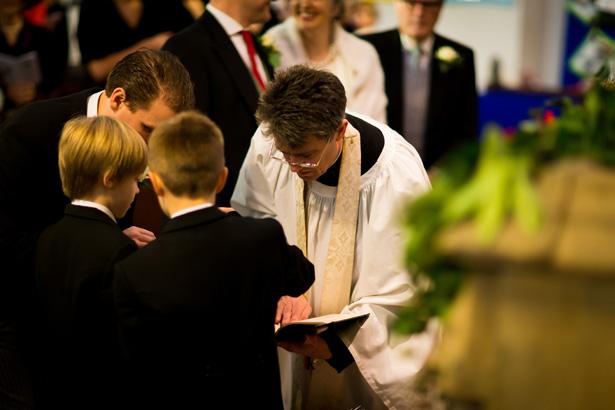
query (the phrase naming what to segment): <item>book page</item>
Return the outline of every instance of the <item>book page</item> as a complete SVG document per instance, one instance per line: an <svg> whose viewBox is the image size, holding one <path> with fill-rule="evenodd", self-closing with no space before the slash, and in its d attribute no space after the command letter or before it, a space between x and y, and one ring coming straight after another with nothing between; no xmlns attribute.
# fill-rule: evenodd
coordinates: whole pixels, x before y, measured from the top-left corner
<svg viewBox="0 0 615 410"><path fill-rule="evenodd" d="M345 320L349 320L355 318L357 318L368 315L367 313L362 313L358 314L332 314L310 318L301 321L291 322L291 324L311 324L322 325Z"/></svg>

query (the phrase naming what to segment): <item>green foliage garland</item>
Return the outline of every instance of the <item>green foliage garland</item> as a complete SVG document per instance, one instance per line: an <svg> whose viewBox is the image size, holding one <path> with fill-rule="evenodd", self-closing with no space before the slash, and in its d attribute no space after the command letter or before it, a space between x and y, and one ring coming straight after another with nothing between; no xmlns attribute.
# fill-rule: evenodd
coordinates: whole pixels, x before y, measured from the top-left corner
<svg viewBox="0 0 615 410"><path fill-rule="evenodd" d="M584 157L608 166L615 166L615 82L608 80L595 82L587 91L581 104L574 104L570 98L561 99L561 117L522 124L511 139L495 126L487 127L481 144L471 144L455 152L452 160L445 165L434 179L431 191L408 204L403 225L406 242L405 253L406 266L417 288L412 303L401 311L395 330L402 333L415 333L424 330L428 321L436 317L445 321L451 304L464 280L465 270L461 264L437 252L434 241L439 232L464 221L474 221L480 243L489 244L499 232L505 222L511 220L530 233L539 231L543 220L542 206L533 185L533 178L542 167L551 162L567 157Z"/></svg>

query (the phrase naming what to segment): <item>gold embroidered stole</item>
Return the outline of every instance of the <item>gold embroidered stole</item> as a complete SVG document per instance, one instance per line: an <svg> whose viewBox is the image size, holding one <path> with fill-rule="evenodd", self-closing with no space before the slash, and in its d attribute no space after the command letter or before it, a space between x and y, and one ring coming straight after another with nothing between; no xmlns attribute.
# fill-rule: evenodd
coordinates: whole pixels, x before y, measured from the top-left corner
<svg viewBox="0 0 615 410"><path fill-rule="evenodd" d="M303 254L307 258L308 255L307 250L306 225L305 200L307 192L307 188L304 181L295 173L294 175L295 181L295 191L296 213L297 239L297 247L302 250Z"/></svg>
<svg viewBox="0 0 615 410"><path fill-rule="evenodd" d="M320 315L339 313L349 304L355 249L355 245L361 177L361 161L360 134L349 123L343 141L342 157L333 218L324 277L320 309ZM299 177L295 175L295 192L297 208L297 236L298 246L308 258L306 229L307 223L307 216L305 207L306 189L304 182Z"/></svg>

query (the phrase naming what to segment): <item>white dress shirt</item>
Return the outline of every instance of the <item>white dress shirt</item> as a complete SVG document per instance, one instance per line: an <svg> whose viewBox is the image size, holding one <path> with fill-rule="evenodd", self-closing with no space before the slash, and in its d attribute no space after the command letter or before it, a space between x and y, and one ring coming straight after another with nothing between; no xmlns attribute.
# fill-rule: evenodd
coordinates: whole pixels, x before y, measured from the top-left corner
<svg viewBox="0 0 615 410"><path fill-rule="evenodd" d="M245 28L231 17L208 3L206 8L216 19L227 33L245 64L251 74L251 63L249 53L245 42L241 33L244 30L249 30L249 28ZM266 82L268 78L268 75L258 54L256 52L255 57L257 67L256 67L261 77Z"/></svg>
<svg viewBox="0 0 615 410"><path fill-rule="evenodd" d="M98 105L100 98L100 97L104 91L100 91L88 97L87 102L87 109L86 114L88 118L95 117L98 115Z"/></svg>
<svg viewBox="0 0 615 410"><path fill-rule="evenodd" d="M76 199L71 202L72 205L86 207L94 208L99 210L109 216L113 221L117 223L117 221L110 209L103 205L91 201Z"/></svg>
<svg viewBox="0 0 615 410"><path fill-rule="evenodd" d="M185 208L176 212L171 215L171 219L193 212L194 212L211 207L214 204L210 203L205 203L197 205L191 207Z"/></svg>
<svg viewBox="0 0 615 410"><path fill-rule="evenodd" d="M422 42L418 43L413 39L406 35L400 33L400 37L402 45L408 52L413 52L418 46L421 51L421 58L419 64L420 70L428 70L430 67L431 56L434 42L435 42L435 36L432 34L426 39Z"/></svg>

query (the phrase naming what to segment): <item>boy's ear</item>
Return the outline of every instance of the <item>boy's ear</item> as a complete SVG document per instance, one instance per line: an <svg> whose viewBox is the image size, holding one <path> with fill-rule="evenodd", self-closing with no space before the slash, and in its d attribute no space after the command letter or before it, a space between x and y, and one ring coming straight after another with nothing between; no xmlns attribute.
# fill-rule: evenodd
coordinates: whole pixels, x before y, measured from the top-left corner
<svg viewBox="0 0 615 410"><path fill-rule="evenodd" d="M120 108L121 104L125 104L126 102L126 93L124 89L120 87L114 89L109 100L109 105L113 112L117 111Z"/></svg>
<svg viewBox="0 0 615 410"><path fill-rule="evenodd" d="M115 178L111 176L111 171L107 170L103 175L102 180L103 186L106 188L110 189L114 188L116 183Z"/></svg>
<svg viewBox="0 0 615 410"><path fill-rule="evenodd" d="M225 166L220 174L218 184L216 190L216 194L220 193L224 187L226 183L228 175L228 168L226 167Z"/></svg>
<svg viewBox="0 0 615 410"><path fill-rule="evenodd" d="M149 171L149 179L152 185L152 187L156 195L160 197L164 196L165 192L165 188L163 183L161 179L155 172Z"/></svg>

